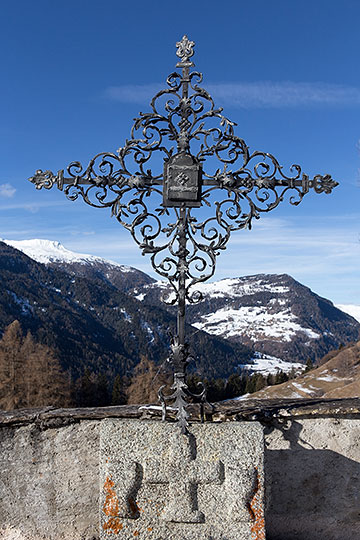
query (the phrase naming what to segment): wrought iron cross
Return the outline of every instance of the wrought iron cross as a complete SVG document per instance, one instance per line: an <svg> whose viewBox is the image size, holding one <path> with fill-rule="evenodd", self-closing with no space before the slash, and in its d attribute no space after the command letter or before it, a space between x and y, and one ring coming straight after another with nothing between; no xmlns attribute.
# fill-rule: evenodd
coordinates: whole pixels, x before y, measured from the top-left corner
<svg viewBox="0 0 360 540"><path fill-rule="evenodd" d="M91 206L111 209L111 214L130 232L144 254L149 254L153 268L160 275L168 279L174 293L166 302L177 306L177 334L172 338L170 360L174 371L173 394L165 396L161 387L159 394L165 420L167 402L173 402L183 434L187 429L187 402L191 394L186 383L186 368L190 360L189 346L185 340L185 302L194 303L202 299L200 291L189 293L192 287L211 278L215 271L216 258L225 248L233 231L251 227L253 219L276 208L289 191L289 204L298 205L309 190L329 194L337 184L329 175L316 175L311 179L303 173L299 165L292 165L287 174L274 156L266 152L250 151L244 140L234 134L235 123L223 116L221 108L216 108L213 100L207 91L199 86L203 74L189 69L195 66L190 59L194 53L194 43L185 36L177 44L177 55L180 60L176 65L182 72L172 72L167 79L167 88L157 93L150 102L151 112L141 114L135 119L130 138L116 153L99 153L89 163L85 170L79 161L70 163L66 169L54 174L50 171L38 170L30 180L39 189L49 189L56 185L71 201L80 197ZM205 400L205 390L201 383L198 396Z"/></svg>

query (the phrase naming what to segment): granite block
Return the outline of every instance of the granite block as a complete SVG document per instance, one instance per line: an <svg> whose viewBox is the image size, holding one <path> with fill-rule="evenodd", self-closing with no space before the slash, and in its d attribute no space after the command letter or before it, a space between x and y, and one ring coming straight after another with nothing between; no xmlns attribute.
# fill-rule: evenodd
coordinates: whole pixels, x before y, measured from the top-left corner
<svg viewBox="0 0 360 540"><path fill-rule="evenodd" d="M107 419L101 423L100 458L100 540L134 539L159 540L265 540L264 514L263 429L259 423L192 424L188 435L183 435L176 424L153 421L142 421Z"/></svg>

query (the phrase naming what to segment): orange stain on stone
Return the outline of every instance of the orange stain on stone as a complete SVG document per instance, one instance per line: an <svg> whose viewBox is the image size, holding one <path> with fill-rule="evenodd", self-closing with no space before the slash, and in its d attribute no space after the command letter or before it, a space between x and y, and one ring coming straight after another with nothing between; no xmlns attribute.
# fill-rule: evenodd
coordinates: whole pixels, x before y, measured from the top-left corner
<svg viewBox="0 0 360 540"><path fill-rule="evenodd" d="M262 501L262 495L260 491L260 477L257 472L257 481L254 495L249 504L249 509L253 522L251 526L251 540L265 540L265 528L264 513Z"/></svg>
<svg viewBox="0 0 360 540"><path fill-rule="evenodd" d="M104 514L110 518L102 525L103 529L111 533L118 534L123 527L123 525L118 517L119 509L118 499L116 493L114 489L114 483L111 479L111 477L107 477L103 488L106 494L105 502L103 508Z"/></svg>
<svg viewBox="0 0 360 540"><path fill-rule="evenodd" d="M123 529L123 525L117 517L110 517L107 522L103 524L103 529L109 533L117 534Z"/></svg>

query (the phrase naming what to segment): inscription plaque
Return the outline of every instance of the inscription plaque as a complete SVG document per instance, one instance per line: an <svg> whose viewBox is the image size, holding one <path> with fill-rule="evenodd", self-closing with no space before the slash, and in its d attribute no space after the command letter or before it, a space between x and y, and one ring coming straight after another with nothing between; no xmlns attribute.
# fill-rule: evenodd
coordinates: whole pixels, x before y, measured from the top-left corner
<svg viewBox="0 0 360 540"><path fill-rule="evenodd" d="M179 207L184 203L189 207L199 207L201 204L201 186L202 172L200 164L192 154L180 153L173 156L164 166L164 178L163 205L167 207Z"/></svg>

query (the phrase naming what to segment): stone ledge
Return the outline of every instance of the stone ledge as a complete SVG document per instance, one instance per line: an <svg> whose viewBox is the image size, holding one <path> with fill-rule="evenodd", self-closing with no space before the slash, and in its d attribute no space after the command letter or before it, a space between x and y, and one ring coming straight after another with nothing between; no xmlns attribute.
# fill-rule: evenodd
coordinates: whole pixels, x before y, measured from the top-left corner
<svg viewBox="0 0 360 540"><path fill-rule="evenodd" d="M339 400L281 400L262 402L251 400L215 404L212 414L213 422L201 427L194 422L190 430L198 432L236 430L242 423L251 429L257 416L264 427L265 443L264 464L267 505L266 510L267 538L281 540L339 540L360 538L359 494L360 490L360 399ZM124 422L136 424L145 432L152 424L160 428L159 411L139 411L138 406L91 409L58 409L49 407L35 410L22 410L0 413L1 464L0 539L11 540L16 533L18 540L65 540L98 540L99 476L100 435L104 418L130 418ZM194 415L199 410L194 406ZM168 421L167 430L172 427Z"/></svg>
<svg viewBox="0 0 360 540"><path fill-rule="evenodd" d="M351 418L360 418L360 398L348 398L331 400L317 399L293 399L267 400L251 399L240 401L234 400L216 403L212 406L206 406L206 421L213 422L240 421L253 421L268 422L273 419L294 417L301 418L324 418L328 417ZM158 405L151 406L135 405L88 408L62 408L48 407L32 409L22 409L0 412L0 427L6 427L24 425L35 423L41 429L64 426L84 420L99 420L107 418L150 419L161 420L161 412ZM189 405L190 421L195 422L200 422L200 412L199 405ZM174 416L174 412L170 410L168 416L171 421Z"/></svg>

